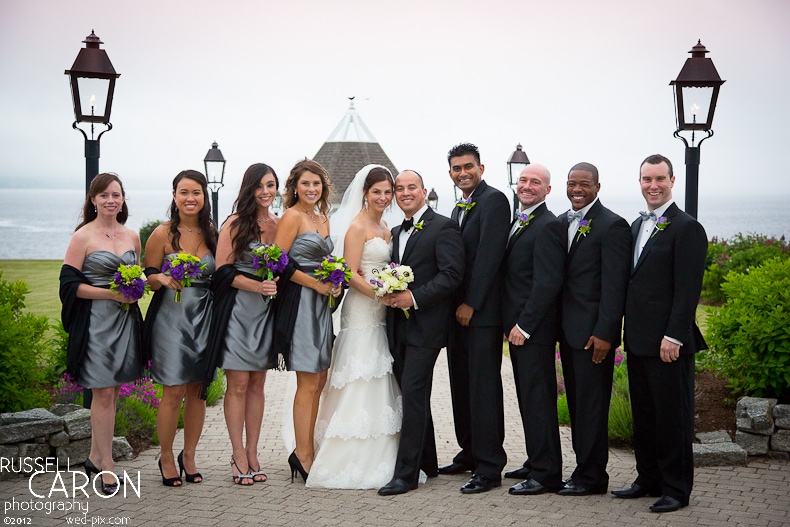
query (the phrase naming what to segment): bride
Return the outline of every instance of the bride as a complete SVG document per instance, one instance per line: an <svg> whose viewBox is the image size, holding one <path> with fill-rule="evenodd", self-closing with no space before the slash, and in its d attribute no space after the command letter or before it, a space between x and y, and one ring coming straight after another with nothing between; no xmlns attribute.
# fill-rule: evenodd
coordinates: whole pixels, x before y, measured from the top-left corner
<svg viewBox="0 0 790 527"><path fill-rule="evenodd" d="M367 165L359 171L345 193L341 206L332 218L332 230L337 233L336 254L341 254L355 272L342 305L340 331L335 342L331 369L318 414L315 431L317 452L305 486L312 487L351 489L366 489L377 488L387 483L393 476L402 418L401 395L394 376L386 333L385 306L377 302L369 280L373 269L380 269L390 262L390 231L381 216L393 200L394 180L389 170L381 165Z"/></svg>

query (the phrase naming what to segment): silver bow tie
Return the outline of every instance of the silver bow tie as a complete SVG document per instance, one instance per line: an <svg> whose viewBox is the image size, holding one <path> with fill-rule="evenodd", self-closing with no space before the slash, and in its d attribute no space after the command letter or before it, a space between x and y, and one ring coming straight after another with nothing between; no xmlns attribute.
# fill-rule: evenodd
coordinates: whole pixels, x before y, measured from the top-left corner
<svg viewBox="0 0 790 527"><path fill-rule="evenodd" d="M581 220L583 215L582 211L578 211L574 212L569 210L567 213L567 218L569 222L573 222L575 220Z"/></svg>
<svg viewBox="0 0 790 527"><path fill-rule="evenodd" d="M643 222L649 220L647 219L652 219L653 221L657 221L657 217L654 211L647 212L643 211L640 211L639 213Z"/></svg>

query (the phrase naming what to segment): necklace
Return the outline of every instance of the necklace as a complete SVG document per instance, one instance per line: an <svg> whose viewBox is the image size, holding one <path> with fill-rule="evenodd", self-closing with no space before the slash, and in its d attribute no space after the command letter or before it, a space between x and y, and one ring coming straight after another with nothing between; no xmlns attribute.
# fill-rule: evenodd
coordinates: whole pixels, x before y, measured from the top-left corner
<svg viewBox="0 0 790 527"><path fill-rule="evenodd" d="M272 220L268 217L261 219L259 216L256 220L259 225L265 224L271 222Z"/></svg>
<svg viewBox="0 0 790 527"><path fill-rule="evenodd" d="M200 230L194 231L192 229L185 225L182 226L190 233L196 235L200 235L203 233Z"/></svg>
<svg viewBox="0 0 790 527"><path fill-rule="evenodd" d="M316 232L319 232L316 221L316 215L313 210L312 214L306 210L302 209L305 213L311 220L314 226Z"/></svg>
<svg viewBox="0 0 790 527"><path fill-rule="evenodd" d="M103 232L105 236L109 239L114 239L117 237L117 233L113 232L113 234L112 235L106 232Z"/></svg>

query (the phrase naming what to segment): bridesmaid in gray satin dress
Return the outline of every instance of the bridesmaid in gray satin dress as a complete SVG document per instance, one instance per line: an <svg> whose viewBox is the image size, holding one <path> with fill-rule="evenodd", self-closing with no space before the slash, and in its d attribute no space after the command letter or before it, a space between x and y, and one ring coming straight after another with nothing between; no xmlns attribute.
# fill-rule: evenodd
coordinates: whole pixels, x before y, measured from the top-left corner
<svg viewBox="0 0 790 527"><path fill-rule="evenodd" d="M76 298L90 301L90 320L83 322L88 325L88 336L78 375L79 385L92 390L91 418L92 431L90 452L85 462L85 470L88 475L102 471L115 472L112 450L116 402L121 384L134 381L141 376L141 356L139 310L123 310L122 306L136 301L109 289L109 284L120 263L135 265L140 251L139 234L123 225L129 216L121 181L116 174L104 173L96 176L92 182L82 212L82 219L70 241L64 260L64 267L83 274L83 280L76 289ZM105 494L111 495L118 491L118 482L110 473L102 474L102 489Z"/></svg>
<svg viewBox="0 0 790 527"><path fill-rule="evenodd" d="M185 169L173 179L173 198L169 211L170 221L161 224L153 231L146 244L145 263L149 284L159 298L152 302L146 317L146 325L150 325L151 373L154 381L163 385L163 395L157 414L157 432L160 443L159 469L164 486L179 486L183 484L181 477L185 471L187 483L200 483L203 477L196 467L195 455L205 418L206 402L199 397L202 385L201 373L205 368L206 350L212 312L212 294L209 288L211 275L215 269L214 255L217 242L217 232L212 220L210 201L207 197L207 180L201 172ZM193 281L190 287L183 288L180 281L160 272L167 257L182 252L197 256L206 267L201 277ZM182 400L184 404L184 448L177 457L178 471L173 449ZM176 291L181 291L181 302L175 302Z"/></svg>
<svg viewBox="0 0 790 527"><path fill-rule="evenodd" d="M305 159L294 166L285 184L284 203L286 207L274 242L288 252L291 259L305 271L295 271L291 278L292 282L301 286L300 299L289 351L288 369L296 371L297 385L293 409L294 430L296 447L288 460L293 478L297 472L306 480L314 458L314 431L320 395L327 380L327 371L330 365L333 340L331 313L327 303L328 295L339 296L342 288L333 288L332 284L317 281L312 272L333 249L327 216L330 206L328 199L330 188L329 176L325 169L317 162Z"/></svg>
<svg viewBox="0 0 790 527"><path fill-rule="evenodd" d="M225 417L232 448L231 467L234 483L244 486L266 481L267 477L259 463L257 449L264 412L264 384L267 370L272 362L273 319L270 296L277 294L276 281L263 281L247 275L253 275L251 248L273 242L279 219L269 209L277 193L278 181L274 170L261 162L250 166L245 172L239 193L233 208L235 212L227 219L220 232L217 250L217 269L230 265L235 268L232 286L237 290L225 333L221 366L225 371L227 383L224 405ZM246 434L246 446L243 438Z"/></svg>

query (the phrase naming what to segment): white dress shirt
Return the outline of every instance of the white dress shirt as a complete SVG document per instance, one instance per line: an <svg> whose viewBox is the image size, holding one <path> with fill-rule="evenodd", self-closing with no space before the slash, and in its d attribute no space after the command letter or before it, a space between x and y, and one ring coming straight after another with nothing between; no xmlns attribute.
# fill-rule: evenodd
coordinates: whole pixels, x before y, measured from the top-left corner
<svg viewBox="0 0 790 527"><path fill-rule="evenodd" d="M576 235L578 231L580 220L575 219L569 223L568 232L568 245L567 249L569 252ZM579 210L582 214L582 219L584 219L592 206L598 201L597 196L592 202Z"/></svg>
<svg viewBox="0 0 790 527"><path fill-rule="evenodd" d="M415 229L413 226L411 229L407 230L401 229L399 236L399 261L402 261L406 245L410 236L414 233ZM427 205L423 205L412 217L415 224L419 223L423 215L427 209ZM418 307L411 291L408 291L412 297L413 307L416 311Z"/></svg>

